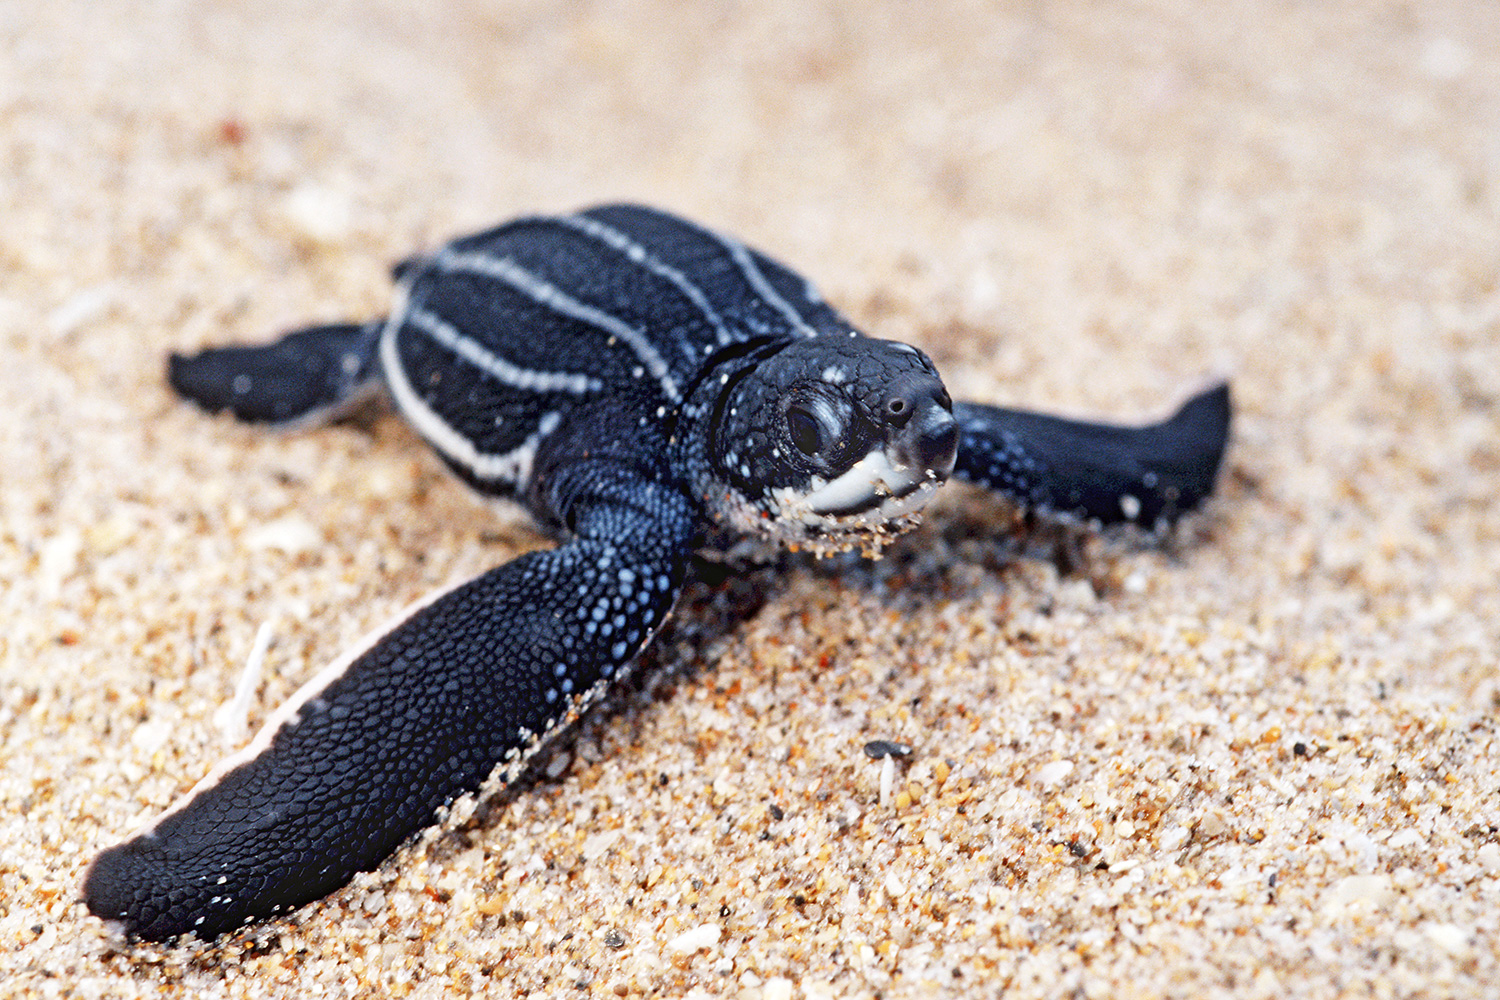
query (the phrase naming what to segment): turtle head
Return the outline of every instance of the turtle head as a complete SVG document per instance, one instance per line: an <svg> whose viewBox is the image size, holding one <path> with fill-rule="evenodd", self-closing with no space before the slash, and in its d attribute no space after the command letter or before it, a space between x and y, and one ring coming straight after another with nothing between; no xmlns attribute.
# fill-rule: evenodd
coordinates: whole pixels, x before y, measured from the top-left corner
<svg viewBox="0 0 1500 1000"><path fill-rule="evenodd" d="M720 483L727 486L719 512L731 525L751 535L824 553L857 546L871 552L916 523L916 515L950 474L954 464L958 436L950 398L929 358L909 345L860 337L819 337L794 342L745 370L726 389L713 437Z"/></svg>

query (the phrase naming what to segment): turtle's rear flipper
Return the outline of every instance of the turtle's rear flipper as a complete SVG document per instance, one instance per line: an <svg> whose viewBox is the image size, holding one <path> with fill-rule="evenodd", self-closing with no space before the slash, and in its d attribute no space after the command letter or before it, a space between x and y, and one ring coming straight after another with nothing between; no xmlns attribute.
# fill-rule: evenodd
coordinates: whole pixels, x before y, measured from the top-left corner
<svg viewBox="0 0 1500 1000"><path fill-rule="evenodd" d="M381 321L360 325L327 325L294 332L271 344L210 348L192 356L173 353L168 360L168 380L176 392L212 413L227 409L236 417L247 422L287 424L317 422L337 416L376 391L380 382L376 351Z"/></svg>
<svg viewBox="0 0 1500 1000"><path fill-rule="evenodd" d="M1074 516L1106 524L1129 522L1152 530L1167 525L1211 494L1228 438L1231 412L1229 385L1222 383L1191 398L1172 416L1156 424L1132 427L1068 420L1041 414L959 402L953 409L961 431L955 475L1000 491L1028 509L1050 516Z"/></svg>

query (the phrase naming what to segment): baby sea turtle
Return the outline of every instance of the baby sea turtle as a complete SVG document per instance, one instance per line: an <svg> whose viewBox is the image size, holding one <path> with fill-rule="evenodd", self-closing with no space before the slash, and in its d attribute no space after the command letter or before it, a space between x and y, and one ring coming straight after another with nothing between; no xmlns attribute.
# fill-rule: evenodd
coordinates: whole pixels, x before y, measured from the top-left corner
<svg viewBox="0 0 1500 1000"><path fill-rule="evenodd" d="M931 361L913 346L863 337L799 275L734 239L658 210L625 205L512 222L399 264L390 316L364 324L311 327L266 346L216 348L170 359L171 386L205 408L264 423L306 422L383 390L450 467L479 492L517 499L563 541L555 549L527 554L433 598L314 677L272 715L256 737L130 839L98 855L83 889L89 910L134 937L161 940L192 932L205 939L316 900L377 865L457 797L477 791L493 774L512 778L524 759L634 663L673 607L698 548L744 537L828 553L856 546L872 554L905 529L950 474L996 489L1037 513L1160 528L1210 494L1225 446L1231 408L1226 384L1197 395L1163 423L1129 429L951 400Z"/></svg>

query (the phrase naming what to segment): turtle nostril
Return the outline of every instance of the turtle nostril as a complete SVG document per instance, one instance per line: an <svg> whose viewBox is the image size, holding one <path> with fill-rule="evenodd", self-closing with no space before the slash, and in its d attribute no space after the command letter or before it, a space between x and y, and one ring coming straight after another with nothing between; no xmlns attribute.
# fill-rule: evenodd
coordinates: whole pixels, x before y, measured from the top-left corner
<svg viewBox="0 0 1500 1000"><path fill-rule="evenodd" d="M940 418L928 421L914 441L914 456L921 467L930 470L940 470L946 474L952 467L955 459L958 437L957 423L947 413L942 413Z"/></svg>
<svg viewBox="0 0 1500 1000"><path fill-rule="evenodd" d="M905 394L890 396L885 405L885 415L889 423L894 427L899 428L904 426L910 419L914 408Z"/></svg>
<svg viewBox="0 0 1500 1000"><path fill-rule="evenodd" d="M936 377L926 372L909 372L892 380L885 389L881 414L888 426L897 429L903 428L920 414L924 413L935 405L945 410L950 408L944 387Z"/></svg>
<svg viewBox="0 0 1500 1000"><path fill-rule="evenodd" d="M944 479L950 474L955 463L959 434L957 423L949 411L933 400L920 407L914 407L908 423L893 439L895 450L894 456L901 465L920 469Z"/></svg>

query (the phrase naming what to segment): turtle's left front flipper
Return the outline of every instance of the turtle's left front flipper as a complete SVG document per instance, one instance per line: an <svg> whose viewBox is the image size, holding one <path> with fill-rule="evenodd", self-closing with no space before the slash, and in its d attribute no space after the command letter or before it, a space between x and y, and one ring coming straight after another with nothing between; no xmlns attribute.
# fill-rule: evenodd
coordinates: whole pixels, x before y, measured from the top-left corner
<svg viewBox="0 0 1500 1000"><path fill-rule="evenodd" d="M1134 427L1069 420L1048 415L961 402L953 408L961 435L954 475L1000 491L1024 507L1045 515L1075 516L1107 524L1130 522L1151 530L1170 523L1211 494L1227 442L1231 416L1230 392L1225 382L1190 398L1174 415L1159 423Z"/></svg>
<svg viewBox="0 0 1500 1000"><path fill-rule="evenodd" d="M500 763L519 761L634 661L666 616L682 585L693 526L690 506L681 495L618 466L587 462L565 472L566 502L557 507L574 538L555 550L525 555L435 598L357 654L323 672L280 708L246 750L229 759L135 837L100 854L88 872L83 892L90 911L135 937L160 940L195 931L203 939L297 907L341 887L358 871L372 869L454 798L477 790Z"/></svg>

